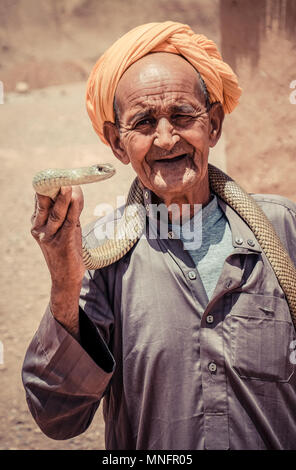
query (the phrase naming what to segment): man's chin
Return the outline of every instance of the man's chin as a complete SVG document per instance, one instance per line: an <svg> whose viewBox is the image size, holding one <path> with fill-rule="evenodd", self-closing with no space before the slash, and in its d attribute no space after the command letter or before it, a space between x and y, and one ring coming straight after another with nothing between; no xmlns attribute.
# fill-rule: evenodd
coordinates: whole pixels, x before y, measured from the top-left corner
<svg viewBox="0 0 296 470"><path fill-rule="evenodd" d="M185 180L170 179L156 178L153 182L151 186L151 190L157 195L161 197L165 195L165 196L172 195L179 195L181 196L187 192L196 182L195 178L188 178Z"/></svg>

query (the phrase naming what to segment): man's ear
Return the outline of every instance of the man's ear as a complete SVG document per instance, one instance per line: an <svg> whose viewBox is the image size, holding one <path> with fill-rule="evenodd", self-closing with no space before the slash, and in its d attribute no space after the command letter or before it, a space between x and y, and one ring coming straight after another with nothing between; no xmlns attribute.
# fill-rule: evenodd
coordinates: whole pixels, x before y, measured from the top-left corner
<svg viewBox="0 0 296 470"><path fill-rule="evenodd" d="M224 110L222 104L219 102L215 103L213 103L209 112L210 126L210 133L209 137L210 143L210 147L214 147L217 143L221 135L222 131L222 126L225 114L224 115Z"/></svg>
<svg viewBox="0 0 296 470"><path fill-rule="evenodd" d="M130 161L128 156L125 151L125 150L121 144L120 136L118 127L114 123L107 121L105 121L103 127L103 133L105 138L109 144L115 156L124 164L128 164Z"/></svg>

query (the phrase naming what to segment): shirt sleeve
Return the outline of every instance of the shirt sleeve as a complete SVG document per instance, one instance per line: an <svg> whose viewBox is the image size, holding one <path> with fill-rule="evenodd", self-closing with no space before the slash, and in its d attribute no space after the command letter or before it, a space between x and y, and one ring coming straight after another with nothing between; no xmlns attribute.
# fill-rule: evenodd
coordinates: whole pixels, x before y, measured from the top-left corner
<svg viewBox="0 0 296 470"><path fill-rule="evenodd" d="M110 337L108 330L112 330L112 312L107 299L106 290L103 280L99 284L98 279L102 277L96 274L96 283L88 271L83 282L79 311L80 333L80 344L54 317L48 307L26 353L22 373L22 378L26 393L27 402L32 415L40 428L46 435L54 439L68 439L84 432L90 424L103 396L106 391L115 368L115 361L105 339ZM85 311L90 312L89 317Z"/></svg>

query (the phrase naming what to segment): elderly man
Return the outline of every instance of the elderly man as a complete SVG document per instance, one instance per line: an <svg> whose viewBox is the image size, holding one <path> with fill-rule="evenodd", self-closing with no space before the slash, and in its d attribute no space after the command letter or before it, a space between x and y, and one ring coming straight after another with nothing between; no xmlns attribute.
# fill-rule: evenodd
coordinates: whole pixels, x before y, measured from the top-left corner
<svg viewBox="0 0 296 470"><path fill-rule="evenodd" d="M219 139L225 112L232 112L241 94L235 75L223 61L213 42L193 33L188 26L170 22L143 25L129 32L107 51L94 67L87 87L87 108L95 130L122 163L132 165L141 183L149 221L151 204L177 205L181 215L180 237L174 236L176 225L171 218L167 237L142 237L128 253L117 262L99 270L85 271L81 254L81 231L79 219L83 204L81 189L63 187L55 202L38 194L32 231L42 250L52 277L50 304L28 349L23 368L23 379L30 411L43 432L54 439L66 439L82 433L89 425L103 397L107 449L296 449L296 378L290 352L295 336L287 301L268 259L248 225L233 209L212 192L208 175L208 155ZM254 199L267 214L295 263L296 208L292 202L277 196L254 195ZM194 210L197 204L202 206L202 244L193 248L186 245L185 228L201 213ZM93 224L83 233L90 247L97 244ZM183 208L190 208L189 219Z"/></svg>

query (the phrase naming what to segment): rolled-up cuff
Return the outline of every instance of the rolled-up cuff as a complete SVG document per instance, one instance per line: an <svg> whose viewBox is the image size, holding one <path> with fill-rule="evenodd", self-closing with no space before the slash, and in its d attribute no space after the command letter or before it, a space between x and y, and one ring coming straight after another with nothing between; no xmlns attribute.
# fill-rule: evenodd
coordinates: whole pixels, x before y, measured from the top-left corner
<svg viewBox="0 0 296 470"><path fill-rule="evenodd" d="M95 325L88 318L80 307L79 318L81 329L80 333L81 339L80 344L54 317L49 306L48 306L35 336L37 341L36 348L41 349L44 356L45 363L50 365L51 372L55 371L55 375L60 376L66 384L65 378L70 375L75 371L71 380L71 391L76 388L72 387L76 376L79 381L80 393L82 392L81 386L85 392L93 392L101 394L106 387L113 373L115 366L115 362L113 357ZM30 347L33 348L34 338ZM48 366L45 367L49 373Z"/></svg>

